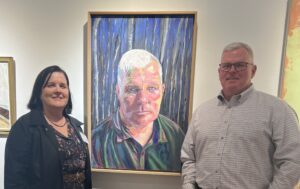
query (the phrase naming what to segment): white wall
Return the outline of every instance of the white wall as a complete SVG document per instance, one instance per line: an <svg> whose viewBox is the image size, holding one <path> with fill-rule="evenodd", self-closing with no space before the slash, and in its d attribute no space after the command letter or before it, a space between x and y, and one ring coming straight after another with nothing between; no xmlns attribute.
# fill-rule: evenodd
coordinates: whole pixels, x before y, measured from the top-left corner
<svg viewBox="0 0 300 189"><path fill-rule="evenodd" d="M198 11L198 25L194 87L193 109L206 100L216 95L220 88L217 73L217 67L223 46L232 41L243 41L248 43L253 47L255 55L255 62L259 67L254 81L256 88L277 96L284 31L287 0L161 0L144 1L140 0L51 0L0 0L0 56L13 56L16 62L16 80L17 118L27 112L26 105L30 96L34 80L39 71L49 65L57 64L66 70L70 78L74 107L73 115L83 121L84 117L84 75L83 71L85 60L86 41L84 31L87 21L88 11ZM140 188L147 189L180 189L180 177L101 173L93 174L94 187L104 189L127 188L136 189ZM3 189L3 162L5 142L5 137L0 142L0 189Z"/></svg>

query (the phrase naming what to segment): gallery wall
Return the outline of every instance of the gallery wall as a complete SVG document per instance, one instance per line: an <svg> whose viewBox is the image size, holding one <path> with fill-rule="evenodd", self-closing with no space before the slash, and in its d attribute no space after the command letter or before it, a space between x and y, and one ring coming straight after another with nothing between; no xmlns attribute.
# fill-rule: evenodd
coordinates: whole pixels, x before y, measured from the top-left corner
<svg viewBox="0 0 300 189"><path fill-rule="evenodd" d="M215 96L220 89L217 73L217 68L223 46L233 41L243 41L250 44L254 50L256 63L258 68L254 81L256 88L277 96L284 31L287 0L162 0L143 1L139 0L91 0L87 1L79 0L0 0L0 56L11 56L15 59L16 75L16 84L17 118L28 112L26 105L30 96L34 80L39 71L47 66L56 64L65 69L69 76L74 106L72 114L81 121L85 121L84 102L84 65L86 61L86 32L88 11L197 11L197 22L198 28L197 32L193 106L193 110L204 101ZM109 173L93 173L94 188L103 189L129 188L136 189L140 188L147 189L180 189L180 176L167 176ZM1 137L0 142L0 189L3 189L3 182L4 152L6 137Z"/></svg>

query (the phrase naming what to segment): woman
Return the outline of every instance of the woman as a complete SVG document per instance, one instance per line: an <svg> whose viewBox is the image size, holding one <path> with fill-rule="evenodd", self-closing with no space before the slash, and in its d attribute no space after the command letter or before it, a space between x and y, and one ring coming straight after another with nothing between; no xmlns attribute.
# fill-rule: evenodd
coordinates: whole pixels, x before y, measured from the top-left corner
<svg viewBox="0 0 300 189"><path fill-rule="evenodd" d="M68 115L72 109L72 102L69 87L69 80L67 74L59 66L50 66L41 71L36 79L28 106L31 111L18 119L12 128L6 142L5 157L5 189L91 189L91 176L89 156L87 142L86 138L83 134L80 126L82 123Z"/></svg>

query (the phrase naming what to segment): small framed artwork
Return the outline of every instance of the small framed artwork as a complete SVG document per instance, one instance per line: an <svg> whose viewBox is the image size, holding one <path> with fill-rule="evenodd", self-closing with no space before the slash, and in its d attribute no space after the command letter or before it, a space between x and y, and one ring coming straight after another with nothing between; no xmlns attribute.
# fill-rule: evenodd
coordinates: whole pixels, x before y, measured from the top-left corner
<svg viewBox="0 0 300 189"><path fill-rule="evenodd" d="M87 133L90 143L92 166L93 171L147 174L179 175L181 170L180 151L192 111L192 101L197 23L196 18L196 12L89 12L88 18L86 83L87 91L86 95Z"/></svg>
<svg viewBox="0 0 300 189"><path fill-rule="evenodd" d="M13 123L15 122L16 118L16 114L15 93L15 76L14 61L12 57L0 57L0 133L3 134L8 134Z"/></svg>

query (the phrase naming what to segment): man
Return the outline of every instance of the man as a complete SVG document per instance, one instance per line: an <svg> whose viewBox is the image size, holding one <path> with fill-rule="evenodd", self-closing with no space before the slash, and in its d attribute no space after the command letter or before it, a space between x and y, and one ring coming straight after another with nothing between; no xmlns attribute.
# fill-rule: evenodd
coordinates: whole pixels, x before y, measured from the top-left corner
<svg viewBox="0 0 300 189"><path fill-rule="evenodd" d="M225 47L223 51L218 71L222 90L218 96L200 106L194 114L183 144L181 154L183 165L182 169L183 189L190 189L199 187L205 189L217 188L224 189L292 189L300 178L300 136L298 128L298 121L294 112L286 103L279 99L270 95L255 90L251 80L255 75L257 67L253 62L253 53L251 49L247 44L241 43L232 43Z"/></svg>
<svg viewBox="0 0 300 189"><path fill-rule="evenodd" d="M119 107L118 112L102 122L93 130L92 137L92 167L97 168L129 169L140 170L177 171L181 170L180 153L181 146L184 139L184 134L178 125L166 117L159 114L161 101L163 96L165 86L162 82L162 69L159 61L154 55L144 50L138 49L134 49L125 53L121 58L118 69L118 79L116 87L116 92L119 103Z"/></svg>

